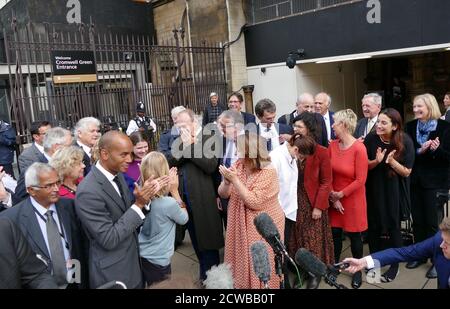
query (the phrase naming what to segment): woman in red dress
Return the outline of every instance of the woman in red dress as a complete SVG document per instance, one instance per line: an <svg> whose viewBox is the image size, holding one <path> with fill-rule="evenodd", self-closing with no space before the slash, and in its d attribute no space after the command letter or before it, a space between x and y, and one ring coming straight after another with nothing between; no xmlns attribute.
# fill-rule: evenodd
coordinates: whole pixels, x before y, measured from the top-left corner
<svg viewBox="0 0 450 309"><path fill-rule="evenodd" d="M331 141L328 149L331 162L333 180L332 185L332 191L330 194L330 200L333 205L329 212L333 236L335 261L339 262L342 249L342 243L343 231L345 231L349 237L351 242L351 251L354 258L361 258L363 255L363 245L361 233L366 230L368 226L367 219L367 212L365 190L365 186L368 170L368 158L365 146L362 141L355 139L352 135L355 129L357 121L357 116L352 110L348 109L339 111L334 114L334 123L332 127L338 139ZM352 288L360 288L362 281L362 275L360 271L353 275L352 284Z"/></svg>

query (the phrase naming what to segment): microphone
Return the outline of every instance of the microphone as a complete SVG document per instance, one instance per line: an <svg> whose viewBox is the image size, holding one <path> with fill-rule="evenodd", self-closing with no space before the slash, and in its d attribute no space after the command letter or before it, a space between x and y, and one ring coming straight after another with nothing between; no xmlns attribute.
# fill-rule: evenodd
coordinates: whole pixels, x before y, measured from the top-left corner
<svg viewBox="0 0 450 309"><path fill-rule="evenodd" d="M346 287L336 282L339 272L336 267L327 267L326 265L310 252L304 248L300 248L296 253L295 260L300 267L306 271L317 277L324 277L326 283L339 289L347 289Z"/></svg>
<svg viewBox="0 0 450 309"><path fill-rule="evenodd" d="M278 230L271 217L266 213L262 213L254 218L254 224L258 232L268 243L272 248L277 255L284 255L293 264L295 264L291 257L289 256L285 247L282 241Z"/></svg>
<svg viewBox="0 0 450 309"><path fill-rule="evenodd" d="M261 241L257 241L252 244L250 249L251 251L251 255L253 263L253 269L257 276L264 285L264 289L269 289L268 285L271 275L271 271L267 249L265 244Z"/></svg>
<svg viewBox="0 0 450 309"><path fill-rule="evenodd" d="M206 272L207 278L203 282L206 289L234 289L234 282L230 264L223 263L213 267Z"/></svg>

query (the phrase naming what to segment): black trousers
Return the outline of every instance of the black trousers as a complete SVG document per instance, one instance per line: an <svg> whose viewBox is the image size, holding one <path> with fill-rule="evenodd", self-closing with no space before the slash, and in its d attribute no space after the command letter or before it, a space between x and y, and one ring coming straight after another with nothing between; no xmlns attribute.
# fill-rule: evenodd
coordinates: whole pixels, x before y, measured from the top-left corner
<svg viewBox="0 0 450 309"><path fill-rule="evenodd" d="M415 184L411 184L411 210L413 222L414 243L420 242L434 235L438 230L439 218L442 218L443 204L437 197L437 193L443 190L438 189L426 189L419 185Z"/></svg>
<svg viewBox="0 0 450 309"><path fill-rule="evenodd" d="M147 285L149 286L155 283L157 283L165 280L170 276L171 272L171 265L166 266L162 266L154 264L150 262L146 259L145 258L141 258L142 266L142 271L144 276L144 280Z"/></svg>
<svg viewBox="0 0 450 309"><path fill-rule="evenodd" d="M358 259L363 257L363 249L362 232L347 232L348 237L350 238L351 244L351 248L352 256ZM332 228L332 232L334 245L334 254L336 263L340 262L340 257L342 250L343 232L343 228Z"/></svg>

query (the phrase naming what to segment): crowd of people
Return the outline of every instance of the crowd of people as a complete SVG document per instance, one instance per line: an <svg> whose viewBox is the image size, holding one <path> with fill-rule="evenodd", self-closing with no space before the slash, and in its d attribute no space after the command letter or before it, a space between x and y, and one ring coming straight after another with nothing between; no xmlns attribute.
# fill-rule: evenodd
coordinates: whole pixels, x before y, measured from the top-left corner
<svg viewBox="0 0 450 309"><path fill-rule="evenodd" d="M407 268L416 268L431 258L432 266L426 276L437 278L439 287L447 288L450 272L448 220L444 218L442 195L448 197L450 152L450 93L445 98L446 115L442 116L436 98L430 94L418 95L413 102L414 120L405 124L399 112L392 108L383 108L382 96L371 92L362 98L363 119L358 120L355 112L349 109L331 112L331 97L327 93L301 94L292 113L276 118L276 104L269 99L262 99L255 105L255 115L242 112L243 96L236 92L229 96L227 104L223 104L216 93L210 93L211 103L206 106L202 119L187 107L177 106L171 112L173 127L159 136L158 149L150 149L157 130L155 122L145 115L145 106L139 102L136 118L132 120L126 133L112 130L101 135L101 121L91 117L80 119L72 132L44 121L33 123L30 129L34 143L20 154L18 181L7 163L0 169L1 241L7 249L1 251L8 263L0 266L13 280L0 280L0 287L97 288L114 281L121 281L129 288L141 288L159 283L171 275L171 261L176 245L181 242L187 229L199 264L199 280L207 280L207 271L221 263L219 249L224 248L224 262L230 266L235 288L260 288L264 286L252 269L251 244L263 239L254 224L254 219L264 212L272 219L291 257L301 248L306 248L327 265L340 262L344 236L349 238L351 246L352 287L359 288L362 283L362 268L374 268L374 259L391 266L382 276L382 281L389 282L397 277L400 262L407 261ZM402 249L401 221L411 220L416 248ZM272 272L268 286L278 289L280 279L275 263L274 252L267 245ZM321 278L306 273L308 288L317 288ZM363 240L366 236L371 256L363 258ZM411 252L422 248L425 253L401 258L400 253ZM283 276L289 287L289 267L285 264ZM434 249L439 242L444 259ZM10 147L10 140L2 137L1 142ZM8 155L1 146L2 159Z"/></svg>

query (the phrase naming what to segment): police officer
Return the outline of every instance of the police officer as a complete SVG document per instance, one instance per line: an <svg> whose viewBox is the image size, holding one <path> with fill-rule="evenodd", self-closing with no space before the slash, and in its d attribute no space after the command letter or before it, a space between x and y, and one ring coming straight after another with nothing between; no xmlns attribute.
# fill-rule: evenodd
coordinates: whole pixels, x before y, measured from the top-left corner
<svg viewBox="0 0 450 309"><path fill-rule="evenodd" d="M137 116L131 120L126 131L127 136L137 131L141 132L146 140L150 141L156 131L156 125L153 120L149 117L145 115L145 106L142 102L138 102L136 109Z"/></svg>

